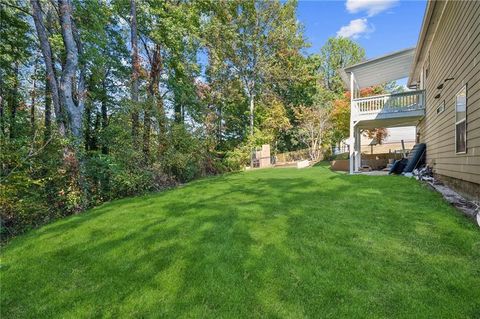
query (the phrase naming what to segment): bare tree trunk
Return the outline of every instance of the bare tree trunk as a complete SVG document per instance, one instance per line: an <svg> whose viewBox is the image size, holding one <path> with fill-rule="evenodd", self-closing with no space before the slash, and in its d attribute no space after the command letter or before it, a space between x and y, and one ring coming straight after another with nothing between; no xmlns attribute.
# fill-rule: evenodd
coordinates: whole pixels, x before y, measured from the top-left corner
<svg viewBox="0 0 480 319"><path fill-rule="evenodd" d="M108 148L106 140L105 142L105 137L106 131L108 124L108 117L107 100L108 98L106 84L106 79L104 78L102 82L102 91L101 112L101 125L103 138L102 139L102 154L108 154ZM108 76L108 73L104 76Z"/></svg>
<svg viewBox="0 0 480 319"><path fill-rule="evenodd" d="M183 115L182 107L181 103L177 101L175 101L174 104L174 119L175 123L179 124L183 123L183 118L182 113Z"/></svg>
<svg viewBox="0 0 480 319"><path fill-rule="evenodd" d="M250 134L253 138L254 132L254 95L255 94L251 93L249 95L249 110L250 130ZM251 150L250 163L250 167L253 168L254 162L254 149Z"/></svg>
<svg viewBox="0 0 480 319"><path fill-rule="evenodd" d="M15 138L16 128L16 116L18 105L18 88L19 82L18 77L19 67L18 62L15 62L14 67L15 77L13 89L10 98L9 103L11 115L10 113L10 134L9 134L11 139Z"/></svg>
<svg viewBox="0 0 480 319"><path fill-rule="evenodd" d="M149 97L144 111L144 123L143 146L143 151L146 165L149 161L150 151L151 121L152 111L157 96L158 90L158 85L162 64L160 45L156 44L155 49L151 62L151 66L149 79L148 92Z"/></svg>
<svg viewBox="0 0 480 319"><path fill-rule="evenodd" d="M59 89L61 100L65 106L69 116L68 121L73 137L77 140L76 143L78 143L82 135L83 105L79 103L76 105L73 97L75 76L78 65L78 49L75 41L72 27L71 12L72 12L69 0L58 0L60 18L60 22L63 41L65 47L66 55L65 63L60 81ZM79 85L79 90L83 89Z"/></svg>
<svg viewBox="0 0 480 319"><path fill-rule="evenodd" d="M166 147L167 142L166 138L167 130L167 123L163 101L160 97L157 101L157 118L159 130L158 135L158 154L161 155L164 151Z"/></svg>
<svg viewBox="0 0 480 319"><path fill-rule="evenodd" d="M3 90L3 86L2 88L3 83L0 82L0 130L2 134L2 138L3 137L5 133L4 114L4 105Z"/></svg>
<svg viewBox="0 0 480 319"><path fill-rule="evenodd" d="M50 139L51 133L51 103L52 103L50 86L50 82L47 77L45 80L45 117L44 121L45 129L44 138L44 142L46 142Z"/></svg>
<svg viewBox="0 0 480 319"><path fill-rule="evenodd" d="M222 106L224 105L220 105L217 110L217 129L216 140L217 138L216 144L219 145L222 141L223 128L222 121L222 117L223 115L222 110Z"/></svg>
<svg viewBox="0 0 480 319"><path fill-rule="evenodd" d="M92 138L91 126L92 118L92 103L86 103L85 112L85 118L84 120L85 124L84 131L84 146L86 151L87 151L91 150Z"/></svg>
<svg viewBox="0 0 480 319"><path fill-rule="evenodd" d="M143 143L143 152L146 165L149 161L150 151L150 146L151 124L151 106L153 103L153 99L149 99L146 104L146 106L144 112Z"/></svg>
<svg viewBox="0 0 480 319"><path fill-rule="evenodd" d="M137 109L138 105L139 97L139 78L140 70L138 50L137 24L136 13L136 5L135 0L130 0L131 29L131 45L132 49L131 53L132 59L132 81L131 98L133 102L133 110L131 115L132 121L132 139L134 147L137 147L138 134L139 118L139 114Z"/></svg>
<svg viewBox="0 0 480 319"><path fill-rule="evenodd" d="M43 20L43 15L39 0L30 0L31 5L32 7L34 23L36 28L38 37L40 42L40 46L45 64L47 79L49 82L50 91L56 117L58 124L59 132L61 136L65 136L66 132L62 112L62 108L59 93L59 87L56 75L55 74L51 48Z"/></svg>
<svg viewBox="0 0 480 319"><path fill-rule="evenodd" d="M93 133L91 136L91 144L90 149L95 151L98 150L98 144L99 146L98 139L99 135L98 132L100 131L101 123L101 115L97 110L95 113L95 119L93 129Z"/></svg>
<svg viewBox="0 0 480 319"><path fill-rule="evenodd" d="M253 137L254 133L254 96L252 92L249 97L249 111L250 129L250 133Z"/></svg>
<svg viewBox="0 0 480 319"><path fill-rule="evenodd" d="M78 118L76 124L79 128L80 132L77 138L81 138L83 127L83 116L85 107L86 95L86 67L84 63L78 63L79 58L77 58L83 54L83 46L80 37L80 35L76 27L74 19L73 21L71 0L65 0L69 6L69 10L71 23L71 35L73 36L74 50L76 47L77 61L77 67L80 70L77 83L73 82L74 88L73 86L72 94L74 94L74 106L76 106L76 110ZM75 78L75 74L72 79L73 81ZM74 84L77 84L76 88Z"/></svg>
<svg viewBox="0 0 480 319"><path fill-rule="evenodd" d="M72 176L73 180L81 194L81 199L77 208L80 212L87 206L88 186L85 177L85 163L84 158L80 153L83 134L83 123L85 95L85 67L82 66L77 83L76 76L77 70L79 63L79 55L82 49L80 38L75 26L72 16L72 6L70 0L58 0L59 13L61 32L65 49L65 62L62 71L59 88L60 92L60 99L68 114L68 121L71 134L73 138L73 148L72 152L73 160L69 164L72 170Z"/></svg>
<svg viewBox="0 0 480 319"><path fill-rule="evenodd" d="M4 84L3 80L4 78L3 73L1 68L0 71L0 130L3 138L5 134L5 127L4 108Z"/></svg>
<svg viewBox="0 0 480 319"><path fill-rule="evenodd" d="M35 124L35 114L36 94L36 82L37 64L37 60L35 60L34 68L33 73L33 85L31 95L31 104L30 115L31 131L32 139L34 138L36 125Z"/></svg>
<svg viewBox="0 0 480 319"><path fill-rule="evenodd" d="M1 137L4 138L5 136L5 120L4 105L5 101L4 82L4 69L0 67L0 127Z"/></svg>

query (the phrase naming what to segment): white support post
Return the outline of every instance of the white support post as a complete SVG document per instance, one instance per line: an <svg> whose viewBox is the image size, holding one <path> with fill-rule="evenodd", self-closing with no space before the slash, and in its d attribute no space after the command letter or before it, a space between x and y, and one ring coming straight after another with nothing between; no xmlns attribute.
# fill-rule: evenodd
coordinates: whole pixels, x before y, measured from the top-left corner
<svg viewBox="0 0 480 319"><path fill-rule="evenodd" d="M354 119L353 121L355 109L354 104L355 87L354 86L354 75L352 71L350 74L350 82L351 104L350 125L350 130L349 151L349 166L350 174L354 174L354 163L355 147L356 143L355 136Z"/></svg>
<svg viewBox="0 0 480 319"><path fill-rule="evenodd" d="M356 172L360 171L361 165L361 132L359 128L357 126L355 129L355 143L356 141L355 150L355 164L354 171Z"/></svg>

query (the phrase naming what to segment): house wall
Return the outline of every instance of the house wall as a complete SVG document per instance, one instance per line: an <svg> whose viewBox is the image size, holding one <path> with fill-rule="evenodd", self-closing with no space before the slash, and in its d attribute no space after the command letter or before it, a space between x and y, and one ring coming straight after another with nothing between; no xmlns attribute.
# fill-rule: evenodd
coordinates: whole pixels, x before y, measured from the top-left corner
<svg viewBox="0 0 480 319"><path fill-rule="evenodd" d="M449 1L446 5L430 47L422 50L429 50L425 56L422 72L426 91L426 116L418 125L417 130L420 135L420 141L427 143L427 163L432 166L435 174L456 189L468 197L475 199L480 199L480 1ZM466 83L467 87L467 154L455 154L455 97L457 93ZM445 100L445 109L442 113L437 114L436 108ZM444 88L438 91L437 86L452 76L455 80L444 82ZM433 97L439 93L442 95L438 100ZM433 32L434 27L430 27L428 32Z"/></svg>

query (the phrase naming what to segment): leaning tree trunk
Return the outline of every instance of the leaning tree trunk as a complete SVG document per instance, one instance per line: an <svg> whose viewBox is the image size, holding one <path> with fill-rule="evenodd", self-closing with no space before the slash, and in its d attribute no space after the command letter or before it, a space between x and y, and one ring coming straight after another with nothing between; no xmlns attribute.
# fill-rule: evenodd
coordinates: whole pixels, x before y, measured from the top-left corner
<svg viewBox="0 0 480 319"><path fill-rule="evenodd" d="M54 71L54 66L51 47L43 20L43 15L39 0L30 0L31 6L32 6L33 18L42 53L44 59L47 78L50 87L51 99L53 103L55 115L58 123L59 134L63 137L67 134L66 133L63 116L62 115L62 108L60 98L58 81Z"/></svg>

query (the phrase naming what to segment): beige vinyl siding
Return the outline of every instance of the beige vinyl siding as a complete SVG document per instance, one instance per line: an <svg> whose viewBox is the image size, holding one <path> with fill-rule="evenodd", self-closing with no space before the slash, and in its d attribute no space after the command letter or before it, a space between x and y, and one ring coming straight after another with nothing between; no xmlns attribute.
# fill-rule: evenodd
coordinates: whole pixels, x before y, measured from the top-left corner
<svg viewBox="0 0 480 319"><path fill-rule="evenodd" d="M433 166L435 173L480 184L480 1L448 1L427 55L429 59L429 74L425 81L426 95L426 115L418 127L420 134L421 141L427 143L427 162ZM467 154L455 154L455 97L457 93L466 83L467 87ZM436 109L445 100L445 111L437 115ZM443 90L437 90L437 86L447 78L455 79L444 83ZM438 93L442 94L439 99L433 99Z"/></svg>

